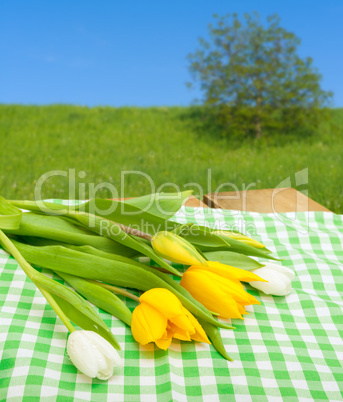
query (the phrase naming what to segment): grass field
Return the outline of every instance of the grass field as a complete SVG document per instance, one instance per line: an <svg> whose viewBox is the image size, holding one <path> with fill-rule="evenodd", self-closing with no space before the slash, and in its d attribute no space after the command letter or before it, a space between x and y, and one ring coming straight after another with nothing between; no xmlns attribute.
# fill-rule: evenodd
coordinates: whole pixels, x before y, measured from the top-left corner
<svg viewBox="0 0 343 402"><path fill-rule="evenodd" d="M75 195L68 187L68 178L60 174L46 179L42 188L42 198L68 198L89 196L89 183L111 182L116 188L119 196L138 196L155 191L165 183L174 183L182 189L184 184L197 183L188 187L194 189L195 195L199 194L199 187L205 193L216 190L223 183L232 183L240 190L252 183L251 189L272 188L289 177L294 188L294 174L307 167L309 174L308 192L310 197L337 213L343 213L343 110L332 110L332 118L337 128L333 130L323 126L318 135L308 138L266 138L259 142L251 140L242 142L221 138L217 135L204 132L199 121L194 118L191 108L92 108L60 105L52 106L16 106L0 105L0 186L2 195L10 199L29 199L34 197L35 184L44 173L56 170L72 174L68 169L75 169L77 182ZM126 174L121 189L121 171L141 171L150 177L151 181L136 173ZM109 191L104 189L98 192L97 196L110 196ZM235 190L231 185L221 186L221 191ZM173 191L173 186L164 186L163 191ZM207 183L211 175L211 186Z"/></svg>

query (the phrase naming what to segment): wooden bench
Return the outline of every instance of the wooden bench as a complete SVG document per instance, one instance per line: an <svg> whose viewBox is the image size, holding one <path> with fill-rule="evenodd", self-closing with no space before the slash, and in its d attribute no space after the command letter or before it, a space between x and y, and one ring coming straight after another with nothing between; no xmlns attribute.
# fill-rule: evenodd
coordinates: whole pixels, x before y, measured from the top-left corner
<svg viewBox="0 0 343 402"><path fill-rule="evenodd" d="M212 208L228 209L253 212L266 213L296 212L317 211L322 211L331 212L326 208L300 192L292 188L277 188L275 189L249 190L247 191L227 192L213 193L208 194L203 197L203 202Z"/></svg>

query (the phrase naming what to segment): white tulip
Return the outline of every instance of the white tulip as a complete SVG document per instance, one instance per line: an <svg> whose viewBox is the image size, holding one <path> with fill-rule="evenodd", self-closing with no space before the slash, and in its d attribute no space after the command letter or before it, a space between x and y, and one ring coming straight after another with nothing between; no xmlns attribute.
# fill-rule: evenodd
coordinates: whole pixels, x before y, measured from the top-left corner
<svg viewBox="0 0 343 402"><path fill-rule="evenodd" d="M114 366L122 366L122 361L118 353L109 342L95 332L82 330L80 331L75 331L70 334L67 344L67 351L72 362L82 373L92 378L96 377L102 380L106 380L112 376L113 372Z"/></svg>
<svg viewBox="0 0 343 402"><path fill-rule="evenodd" d="M290 269L280 265L267 262L264 267L258 268L251 271L262 278L269 282L261 282L255 281L249 282L250 285L256 288L269 295L282 296L288 295L291 291L292 287L291 282L295 276L294 272Z"/></svg>

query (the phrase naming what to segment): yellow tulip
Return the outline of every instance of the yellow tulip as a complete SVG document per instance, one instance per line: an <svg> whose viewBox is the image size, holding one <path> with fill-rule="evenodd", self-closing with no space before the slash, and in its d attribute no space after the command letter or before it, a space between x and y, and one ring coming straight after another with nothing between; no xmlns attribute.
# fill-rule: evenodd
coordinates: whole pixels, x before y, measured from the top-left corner
<svg viewBox="0 0 343 402"><path fill-rule="evenodd" d="M166 231L161 231L154 235L151 241L152 246L155 252L162 257L174 262L186 265L206 265L207 261L200 255L194 246L184 239L174 233Z"/></svg>
<svg viewBox="0 0 343 402"><path fill-rule="evenodd" d="M160 348L166 350L170 345L173 338L188 341L194 340L203 342L210 343L204 330L192 314L186 309L182 305L178 298L167 289L159 288L155 288L146 292L139 298L140 303L135 309L132 316L131 329L133 336L137 342L143 345L153 342Z"/></svg>
<svg viewBox="0 0 343 402"><path fill-rule="evenodd" d="M264 245L256 240L242 234L234 232L228 231L215 231L212 233L216 234L229 237L242 242L253 247L258 248L265 248L265 245Z"/></svg>
<svg viewBox="0 0 343 402"><path fill-rule="evenodd" d="M203 304L206 308L224 318L243 318L242 315L246 313L244 306L252 304L261 304L257 299L246 291L240 281L266 281L255 274L251 272L216 262L208 261L208 266L192 266L183 274L180 284L190 292L192 296Z"/></svg>

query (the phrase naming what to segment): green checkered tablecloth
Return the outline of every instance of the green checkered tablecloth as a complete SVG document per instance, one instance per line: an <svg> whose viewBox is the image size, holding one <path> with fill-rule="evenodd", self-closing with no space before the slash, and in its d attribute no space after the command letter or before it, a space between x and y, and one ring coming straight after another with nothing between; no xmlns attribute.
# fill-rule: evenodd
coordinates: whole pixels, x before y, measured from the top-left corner
<svg viewBox="0 0 343 402"><path fill-rule="evenodd" d="M93 380L79 373L69 360L66 351L67 331L40 293L17 265L14 259L2 252L0 256L0 323L0 354L1 358L0 385L0 401L6 401L150 401L216 401L220 400L255 401L299 401L320 400L343 401L343 343L342 339L343 319L342 309L343 303L343 227L342 216L324 212L275 215L183 207L174 217L179 223L192 222L220 228L236 228L251 234L284 260L282 264L294 269L296 273L291 294L286 297L267 296L248 286L248 291L261 300L261 305L250 306L245 320L233 320L236 330L221 330L224 343L234 362L227 362L212 346L174 340L168 351L163 351L152 345L142 347L135 342L128 327L102 310L100 315L112 330L121 345L124 368L116 370L116 374L108 381ZM132 310L136 305L133 301L124 299Z"/></svg>

